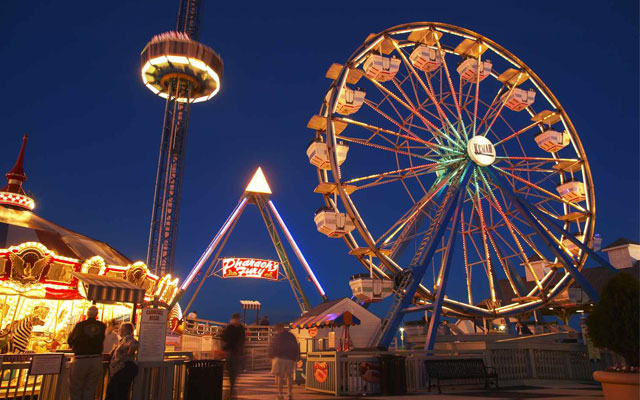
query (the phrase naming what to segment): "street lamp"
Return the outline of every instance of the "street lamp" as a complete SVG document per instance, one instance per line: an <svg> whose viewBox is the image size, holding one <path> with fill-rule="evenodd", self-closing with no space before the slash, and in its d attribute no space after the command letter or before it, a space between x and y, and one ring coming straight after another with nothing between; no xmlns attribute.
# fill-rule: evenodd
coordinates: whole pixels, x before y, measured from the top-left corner
<svg viewBox="0 0 640 400"><path fill-rule="evenodd" d="M401 347L405 348L404 347L404 333L405 329L404 327L400 327L399 329L401 337Z"/></svg>

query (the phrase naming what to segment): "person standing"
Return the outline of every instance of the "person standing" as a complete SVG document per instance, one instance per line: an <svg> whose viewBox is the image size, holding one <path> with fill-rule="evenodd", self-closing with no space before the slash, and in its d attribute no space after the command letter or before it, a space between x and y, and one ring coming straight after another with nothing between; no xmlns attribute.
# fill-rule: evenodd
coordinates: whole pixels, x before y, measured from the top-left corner
<svg viewBox="0 0 640 400"><path fill-rule="evenodd" d="M103 374L102 357L103 344L105 336L106 325L96 319L99 312L98 307L92 306L87 311L87 319L75 325L67 340L67 342L72 349L75 356L70 368L70 396L71 400L93 400L94 398L97 385Z"/></svg>
<svg viewBox="0 0 640 400"><path fill-rule="evenodd" d="M109 368L110 378L106 393L106 400L127 400L131 384L138 373L138 367L135 361L136 353L139 347L138 341L133 337L134 327L132 323L125 323L120 326L119 333L121 338L111 357Z"/></svg>
<svg viewBox="0 0 640 400"><path fill-rule="evenodd" d="M119 341L118 330L118 326L115 320L111 320L108 324L105 334L105 338L103 344L103 354L110 354L117 346Z"/></svg>
<svg viewBox="0 0 640 400"><path fill-rule="evenodd" d="M272 372L276 377L279 395L278 400L283 400L283 381L286 381L287 387L287 399L290 400L292 397L292 390L293 374L296 362L299 356L299 345L294 335L284 329L284 325L278 324L275 328L276 335L274 337L270 349L270 355L273 359L272 366Z"/></svg>
<svg viewBox="0 0 640 400"><path fill-rule="evenodd" d="M240 313L234 313L231 317L230 324L225 327L222 333L223 350L226 352L226 367L228 372L230 384L230 397L231 399L235 398L235 382L242 368L242 361L245 338L245 330L241 323L240 317Z"/></svg>

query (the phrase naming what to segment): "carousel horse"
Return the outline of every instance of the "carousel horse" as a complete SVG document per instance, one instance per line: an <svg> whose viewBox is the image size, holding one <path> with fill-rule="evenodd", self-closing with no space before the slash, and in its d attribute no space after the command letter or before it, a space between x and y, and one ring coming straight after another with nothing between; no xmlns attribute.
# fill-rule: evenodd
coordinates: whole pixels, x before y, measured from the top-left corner
<svg viewBox="0 0 640 400"><path fill-rule="evenodd" d="M34 310L34 313L27 316L20 320L8 324L0 333L0 339L4 340L2 352L5 353L23 353L27 351L33 327L34 326L41 326L45 324L45 322L41 312Z"/></svg>

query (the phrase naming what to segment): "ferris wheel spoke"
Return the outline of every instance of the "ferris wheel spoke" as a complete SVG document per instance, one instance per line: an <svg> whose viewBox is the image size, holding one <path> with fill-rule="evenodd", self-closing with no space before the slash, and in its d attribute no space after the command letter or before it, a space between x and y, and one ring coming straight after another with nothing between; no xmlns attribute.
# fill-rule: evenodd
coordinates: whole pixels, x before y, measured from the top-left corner
<svg viewBox="0 0 640 400"><path fill-rule="evenodd" d="M418 112L417 108L410 103L408 103L403 100L398 96L383 85L375 80L368 77L366 78L383 93L387 96L392 98L406 109L417 117L428 127L432 129L432 133L434 137L441 135L445 137L450 141L452 141L449 137L430 121L425 118ZM393 104L389 100L389 104L393 107L395 111L399 114L398 110L397 110ZM398 88L398 86L394 78L394 82ZM401 93L404 95L404 92Z"/></svg>
<svg viewBox="0 0 640 400"><path fill-rule="evenodd" d="M483 135L484 136L486 136L491 129L493 125L504 108L506 104L506 101L500 101L500 105L496 114L492 117L492 121L491 122L487 127ZM509 98L513 92L517 87L517 85L513 84L508 90L506 99L507 98ZM518 82L524 72L522 71L521 71L518 76L516 80L516 82Z"/></svg>
<svg viewBox="0 0 640 400"><path fill-rule="evenodd" d="M358 144L363 146L398 154L404 155L409 157L413 157L433 162L438 162L438 160L419 154L412 153L407 151L399 150L395 148L372 143L366 140L354 138L349 137L340 135L340 139L346 142Z"/></svg>
<svg viewBox="0 0 640 400"><path fill-rule="evenodd" d="M476 69L476 73L475 92L474 101L473 124L473 129L472 136L476 136L477 120L479 100L479 94L480 74L480 70L479 66L481 62L481 53L482 52L478 51L477 62L478 67Z"/></svg>
<svg viewBox="0 0 640 400"><path fill-rule="evenodd" d="M504 138L495 143L494 146L498 147L497 146L515 138L524 133L535 127L538 127L541 123L538 121L532 123Z"/></svg>
<svg viewBox="0 0 640 400"><path fill-rule="evenodd" d="M401 235L397 240L393 242L392 254L397 253L397 247L401 243L405 242L405 238L413 228L419 214L423 212L424 207L431 203L434 198L451 180L455 176L463 169L460 167L455 170L435 181L429 191L417 202L413 204L409 210L376 241L377 246L382 242L382 246L386 246L392 243L391 241L398 233L402 231Z"/></svg>
<svg viewBox="0 0 640 400"><path fill-rule="evenodd" d="M499 248L496 243L491 230L487 230L487 237L496 256L498 261L502 268L513 291L516 295L516 297L521 297L520 290L514 279L512 275L516 275L516 273L512 274L511 268L508 263L509 263L508 258L504 256Z"/></svg>
<svg viewBox="0 0 640 400"><path fill-rule="evenodd" d="M439 149L451 151L449 147L442 146L432 142L424 140L401 124L374 106L370 105L370 107L381 115L390 122L395 125L401 130L408 134L404 134L370 124L350 118L332 117L333 120L361 127L374 133L384 133L395 137L404 139L419 143L433 149ZM366 99L364 104L367 104ZM339 138L343 137L341 134Z"/></svg>
<svg viewBox="0 0 640 400"><path fill-rule="evenodd" d="M463 252L463 259L464 263L466 280L467 292L467 299L469 304L473 304L472 285L471 287L472 277L472 273L470 265L469 267L467 248L467 243L464 225L464 209L462 207L460 217L460 223L461 225L460 230L462 242Z"/></svg>
<svg viewBox="0 0 640 400"><path fill-rule="evenodd" d="M512 174L498 167L492 166L497 170L501 172L505 175L509 176L518 181L534 189L535 189L560 202L575 208L584 213L588 211L581 206L575 203L566 200L561 197L550 192L549 191L514 174Z"/></svg>
<svg viewBox="0 0 640 400"><path fill-rule="evenodd" d="M506 215L492 189L487 179L481 171L480 174L485 186L491 195L488 199L489 204L499 213L507 227L509 232L524 259L524 263L534 279L536 285L542 293L542 287L539 279L533 268L530 264L528 257L517 236L513 225L509 217ZM503 241L508 245L506 241L500 236ZM539 253L536 248L536 253Z"/></svg>
<svg viewBox="0 0 640 400"><path fill-rule="evenodd" d="M431 174L442 168L442 165L435 163L433 164L428 164L407 168L400 170L389 171L351 179L343 182L343 184L352 184L366 180L372 180L374 181L357 187L357 190L360 190L380 185L404 180L410 177L418 177L427 174Z"/></svg>
<svg viewBox="0 0 640 400"><path fill-rule="evenodd" d="M485 223L480 195L479 186L476 179L474 183L476 191L476 201L475 205L480 223L481 229L482 244L485 258L486 259L487 275L489 283L490 291L490 298L492 303L492 307L496 307L496 295L494 279L494 273L490 256L488 244L486 223Z"/></svg>
<svg viewBox="0 0 640 400"><path fill-rule="evenodd" d="M365 99L364 103L368 105L372 109L393 124L402 131L407 133L406 135L386 129L375 127L379 131L406 139L418 142L428 146L434 149L439 149L448 152L457 153L461 154L461 151L452 149L452 148L421 139L418 135L408 129L402 124L397 121L381 110L370 102ZM353 121L357 125L365 126L370 125L350 119L344 118L342 120L349 123ZM441 154L443 153L439 152L437 153Z"/></svg>
<svg viewBox="0 0 640 400"><path fill-rule="evenodd" d="M443 126L442 133L446 132L445 126L448 125L451 129L457 136L457 132L446 115L441 109L437 100L432 90L430 90L424 82L411 63L407 58L404 53L399 47L396 41L391 41L399 54L403 62L406 67L416 78L436 108L440 117L441 122ZM427 81L430 83L430 80Z"/></svg>
<svg viewBox="0 0 640 400"><path fill-rule="evenodd" d="M452 97L457 111L457 116L459 123L462 127L465 137L468 137L462 118L462 114L460 106L450 74L446 59L446 54L443 50L442 46L439 39L436 34L435 38L435 42L440 53L442 61L442 67L444 71L451 90Z"/></svg>

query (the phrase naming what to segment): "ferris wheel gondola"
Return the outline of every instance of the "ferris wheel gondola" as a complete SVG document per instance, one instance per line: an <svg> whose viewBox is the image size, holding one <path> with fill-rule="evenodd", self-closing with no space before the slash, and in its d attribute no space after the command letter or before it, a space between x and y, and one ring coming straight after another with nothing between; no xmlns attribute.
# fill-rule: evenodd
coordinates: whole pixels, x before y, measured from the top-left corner
<svg viewBox="0 0 640 400"><path fill-rule="evenodd" d="M391 340L389 331L409 308L433 309L436 321L440 309L461 317L497 318L532 311L550 302L576 280L593 300L598 296L580 274L588 253L601 263L606 263L589 249L594 234L595 199L589 163L575 127L554 95L533 70L511 53L488 38L456 26L439 23L416 23L401 25L370 36L343 65L333 64L326 75L332 82L318 115L314 115L307 126L315 131L314 143L326 150L327 158L321 164L308 157L317 168L319 184L315 191L324 195L325 212L353 222L353 230L341 230L327 219L317 229L331 237L343 237L353 255L377 277L396 280L394 303L375 345ZM345 99L354 99L352 91L358 84L362 104L345 110ZM562 268L534 269L532 256ZM348 155L339 148L341 143L350 145ZM506 290L499 281L508 282Z"/></svg>

